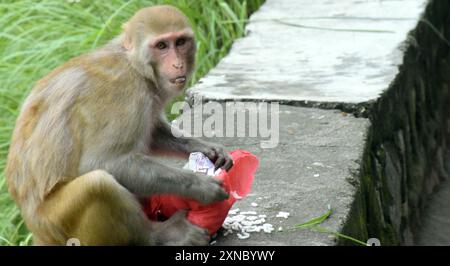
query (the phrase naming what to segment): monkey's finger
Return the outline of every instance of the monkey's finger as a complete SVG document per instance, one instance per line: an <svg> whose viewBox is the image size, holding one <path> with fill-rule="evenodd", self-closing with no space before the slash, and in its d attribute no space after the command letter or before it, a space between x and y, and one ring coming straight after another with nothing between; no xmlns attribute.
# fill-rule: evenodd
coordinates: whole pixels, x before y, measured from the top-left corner
<svg viewBox="0 0 450 266"><path fill-rule="evenodd" d="M214 150L215 150L217 155L220 156L227 156L227 153L225 153L222 147L215 147Z"/></svg>
<svg viewBox="0 0 450 266"><path fill-rule="evenodd" d="M233 161L229 156L228 158L227 156L226 161L222 167L223 169L227 171L231 169L233 165Z"/></svg>
<svg viewBox="0 0 450 266"><path fill-rule="evenodd" d="M223 153L223 148L221 147L213 147L213 149L216 153L220 154Z"/></svg>
<svg viewBox="0 0 450 266"><path fill-rule="evenodd" d="M206 152L205 153L205 154L208 158L209 159L213 162L215 162L217 158L218 154L214 149L212 149Z"/></svg>
<svg viewBox="0 0 450 266"><path fill-rule="evenodd" d="M214 182L220 186L222 186L223 182L223 180L217 179L214 178L214 180L213 178Z"/></svg>
<svg viewBox="0 0 450 266"><path fill-rule="evenodd" d="M207 238L210 239L209 231L207 229L203 229L203 234L204 232L205 236L209 237Z"/></svg>
<svg viewBox="0 0 450 266"><path fill-rule="evenodd" d="M194 231L195 232L200 234L201 236L202 234L208 236L209 238L209 231L206 229L195 224L190 223L192 224L192 228Z"/></svg>
<svg viewBox="0 0 450 266"><path fill-rule="evenodd" d="M229 198L229 194L222 188L221 187L220 194L220 201L225 200Z"/></svg>
<svg viewBox="0 0 450 266"><path fill-rule="evenodd" d="M192 245L195 246L205 246L209 244L210 238L208 230L205 229L201 236L198 237L192 240Z"/></svg>
<svg viewBox="0 0 450 266"><path fill-rule="evenodd" d="M210 239L209 231L206 229L198 226L194 224L190 224L192 225L188 228L190 229L187 234L190 241L187 245L199 246L200 245L206 245L209 243Z"/></svg>
<svg viewBox="0 0 450 266"><path fill-rule="evenodd" d="M224 156L223 155L219 155L219 156L215 162L215 170L217 170L217 169L222 167L224 164L226 160Z"/></svg>

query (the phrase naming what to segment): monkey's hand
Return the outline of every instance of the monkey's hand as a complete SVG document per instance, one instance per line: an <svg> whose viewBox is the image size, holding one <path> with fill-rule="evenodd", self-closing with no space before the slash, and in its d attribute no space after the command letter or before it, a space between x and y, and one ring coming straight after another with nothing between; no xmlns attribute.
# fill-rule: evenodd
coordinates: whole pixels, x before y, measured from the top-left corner
<svg viewBox="0 0 450 266"><path fill-rule="evenodd" d="M195 151L200 152L204 154L213 162L215 166L215 170L219 168L225 169L227 172L233 166L233 162L230 156L225 152L223 147L219 145L207 142L202 142L203 145L199 146Z"/></svg>
<svg viewBox="0 0 450 266"><path fill-rule="evenodd" d="M222 188L222 181L216 179L212 177L202 174L191 173L193 176L193 180L192 184L188 188L189 192L189 196L203 204L209 204L215 202L224 200L229 197L228 193Z"/></svg>

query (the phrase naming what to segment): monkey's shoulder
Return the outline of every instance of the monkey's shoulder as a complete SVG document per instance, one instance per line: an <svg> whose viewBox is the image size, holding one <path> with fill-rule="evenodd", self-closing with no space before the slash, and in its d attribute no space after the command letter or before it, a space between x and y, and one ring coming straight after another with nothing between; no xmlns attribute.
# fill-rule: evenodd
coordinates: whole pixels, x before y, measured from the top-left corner
<svg viewBox="0 0 450 266"><path fill-rule="evenodd" d="M109 49L100 49L89 53L75 57L51 71L48 75L38 81L35 89L38 90L46 87L59 81L63 81L65 85L74 84L80 84L86 81L99 82L111 85L111 83L123 81L124 82L132 78L129 63L127 58L123 53Z"/></svg>
<svg viewBox="0 0 450 266"><path fill-rule="evenodd" d="M104 50L95 51L87 55L80 61L80 65L88 76L108 83L122 81L132 78L131 73L131 68L128 60L124 53L112 50L106 49Z"/></svg>

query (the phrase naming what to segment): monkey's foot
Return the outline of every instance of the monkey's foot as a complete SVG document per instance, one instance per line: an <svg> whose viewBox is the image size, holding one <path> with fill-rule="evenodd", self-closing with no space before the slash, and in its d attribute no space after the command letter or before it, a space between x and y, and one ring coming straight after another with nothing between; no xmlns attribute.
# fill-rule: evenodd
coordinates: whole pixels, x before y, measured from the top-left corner
<svg viewBox="0 0 450 266"><path fill-rule="evenodd" d="M195 246L208 245L210 238L209 234L207 230L193 224L186 219L186 215L187 211L181 210L176 213L168 220L164 222L160 223L156 226L156 230L153 234L153 238L157 245L172 246Z"/></svg>

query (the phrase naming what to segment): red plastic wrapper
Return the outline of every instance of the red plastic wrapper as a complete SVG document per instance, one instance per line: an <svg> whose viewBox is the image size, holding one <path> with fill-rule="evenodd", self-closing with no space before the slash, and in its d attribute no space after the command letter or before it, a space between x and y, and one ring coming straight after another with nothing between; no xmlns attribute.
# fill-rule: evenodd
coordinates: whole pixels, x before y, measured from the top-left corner
<svg viewBox="0 0 450 266"><path fill-rule="evenodd" d="M223 170L215 176L210 178L216 178L223 181L223 187L231 196L226 200L207 205L203 205L194 200L173 195L157 195L147 198L142 204L143 209L147 216L152 220L161 220L169 218L179 210L188 210L187 218L190 222L208 230L211 235L215 234L222 225L228 213L232 206L237 200L246 196L251 190L255 173L259 165L259 161L257 157L249 152L244 150L235 150L230 153L233 163L233 167L227 172Z"/></svg>

